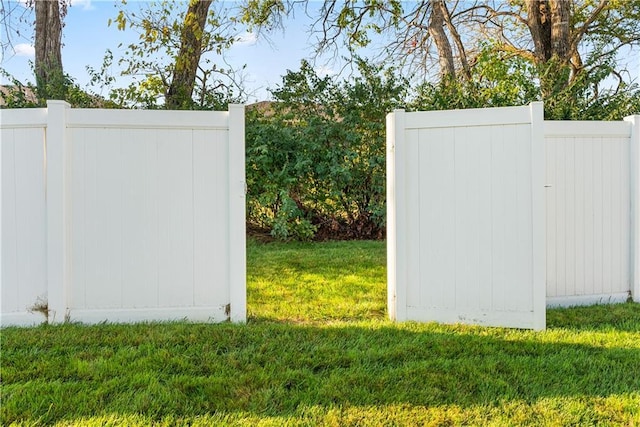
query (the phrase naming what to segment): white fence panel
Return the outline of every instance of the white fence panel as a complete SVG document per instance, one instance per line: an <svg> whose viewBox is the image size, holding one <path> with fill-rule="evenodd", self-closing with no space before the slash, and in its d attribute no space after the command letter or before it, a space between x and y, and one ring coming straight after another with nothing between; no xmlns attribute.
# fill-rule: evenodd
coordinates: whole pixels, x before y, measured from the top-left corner
<svg viewBox="0 0 640 427"><path fill-rule="evenodd" d="M456 322L540 329L545 327L544 270L544 231L542 105L534 102L530 107L521 107L475 110L408 113L397 111L388 116L387 156L388 210L388 267L389 309L391 317L398 320Z"/></svg>
<svg viewBox="0 0 640 427"><path fill-rule="evenodd" d="M45 160L46 109L30 109L28 110L0 110L0 129L2 196L1 221L2 232L1 255L1 276L2 284L0 296L1 300L2 323L35 324L42 321L43 315L35 310L37 306L45 303L47 298L46 253L45 178L44 174Z"/></svg>
<svg viewBox="0 0 640 427"><path fill-rule="evenodd" d="M545 122L546 180L546 191L547 301L549 305L568 305L625 301L630 295L630 144L631 124L627 122Z"/></svg>
<svg viewBox="0 0 640 427"><path fill-rule="evenodd" d="M46 212L46 231L37 232L46 250L44 268L35 268L45 279L43 288L52 321L72 320L87 322L186 319L203 321L246 320L244 197L244 110L242 106L230 106L229 112L82 110L69 109L65 102L49 102L47 136L47 203L31 191L29 196L40 201L39 213ZM3 293L11 294L17 282L4 273L4 264L10 262L3 251ZM20 209L3 191L3 210ZM11 234L8 218L3 224L3 249ZM3 304L3 323L14 323ZM3 140L3 154L12 147ZM44 185L41 161L39 174ZM3 187L5 170L3 157Z"/></svg>

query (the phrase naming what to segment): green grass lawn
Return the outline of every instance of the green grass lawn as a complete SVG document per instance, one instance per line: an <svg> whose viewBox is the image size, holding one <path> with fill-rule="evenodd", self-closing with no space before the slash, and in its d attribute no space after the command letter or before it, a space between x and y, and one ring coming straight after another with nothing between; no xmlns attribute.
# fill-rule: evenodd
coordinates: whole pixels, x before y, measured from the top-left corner
<svg viewBox="0 0 640 427"><path fill-rule="evenodd" d="M186 323L84 326L75 324L2 329L0 425L274 425L625 425L640 425L640 304L625 304L549 311L547 332L415 323L394 324L386 320L385 250L382 242L341 242L298 244L248 244L248 325Z"/></svg>

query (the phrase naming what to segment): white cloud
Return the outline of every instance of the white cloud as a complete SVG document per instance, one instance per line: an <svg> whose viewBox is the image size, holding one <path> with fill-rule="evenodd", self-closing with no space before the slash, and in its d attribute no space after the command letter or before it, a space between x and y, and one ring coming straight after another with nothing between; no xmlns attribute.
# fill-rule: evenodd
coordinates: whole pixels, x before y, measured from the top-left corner
<svg viewBox="0 0 640 427"><path fill-rule="evenodd" d="M331 68L327 66L319 66L314 69L318 76L322 78L336 74L334 70Z"/></svg>
<svg viewBox="0 0 640 427"><path fill-rule="evenodd" d="M254 33L249 32L245 32L239 36L235 41L235 45L239 45L250 46L256 44L257 40L257 35Z"/></svg>
<svg viewBox="0 0 640 427"><path fill-rule="evenodd" d="M71 0L71 6L74 7L81 7L83 11L84 10L92 10L96 8L92 5L92 0Z"/></svg>
<svg viewBox="0 0 640 427"><path fill-rule="evenodd" d="M34 46L31 45L26 43L19 43L21 44L16 44L14 47L14 53L16 56L29 57L34 57L35 55L35 50Z"/></svg>
<svg viewBox="0 0 640 427"><path fill-rule="evenodd" d="M92 0L70 0L70 3L72 7L82 7L83 10L92 10L96 8L92 5ZM20 5L26 8L27 8L31 7L30 0L16 0Z"/></svg>

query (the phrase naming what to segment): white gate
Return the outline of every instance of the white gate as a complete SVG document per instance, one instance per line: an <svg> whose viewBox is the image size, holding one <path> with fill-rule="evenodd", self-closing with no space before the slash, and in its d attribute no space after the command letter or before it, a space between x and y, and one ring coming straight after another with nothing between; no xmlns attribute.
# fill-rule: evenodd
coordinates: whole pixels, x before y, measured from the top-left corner
<svg viewBox="0 0 640 427"><path fill-rule="evenodd" d="M388 301L390 316L397 320L433 321L540 329L545 329L544 169L543 108L541 103L533 103L529 106L471 110L406 113L401 110L387 115L387 189Z"/></svg>

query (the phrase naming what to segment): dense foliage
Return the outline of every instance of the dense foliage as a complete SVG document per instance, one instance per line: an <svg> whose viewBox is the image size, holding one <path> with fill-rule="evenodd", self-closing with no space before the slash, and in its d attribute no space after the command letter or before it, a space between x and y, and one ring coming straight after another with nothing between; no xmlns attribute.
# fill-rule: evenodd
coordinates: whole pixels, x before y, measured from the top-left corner
<svg viewBox="0 0 640 427"><path fill-rule="evenodd" d="M35 85L31 83L23 83L2 69L0 69L0 76L10 82L11 84L3 86L3 90L0 94L4 103L0 108L26 108L45 107L48 99L63 99L69 103L72 107L79 108L115 108L113 103L95 94L86 91L81 88L70 75L66 74L50 78L48 82L42 84L40 89ZM50 96L44 97L39 95L44 92Z"/></svg>
<svg viewBox="0 0 640 427"><path fill-rule="evenodd" d="M303 61L300 71L290 72L284 77L282 86L272 91L275 100L265 108L248 109L247 118L247 157L248 215L250 223L258 228L270 230L272 235L280 239L338 238L380 238L384 236L385 212L385 114L403 105L407 95L407 82L392 73L358 59L359 76L347 82L337 82L328 77L320 78L308 62Z"/></svg>

